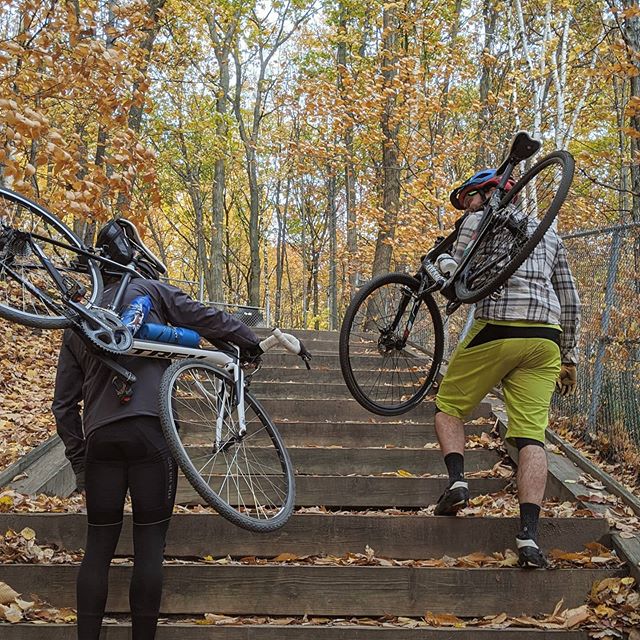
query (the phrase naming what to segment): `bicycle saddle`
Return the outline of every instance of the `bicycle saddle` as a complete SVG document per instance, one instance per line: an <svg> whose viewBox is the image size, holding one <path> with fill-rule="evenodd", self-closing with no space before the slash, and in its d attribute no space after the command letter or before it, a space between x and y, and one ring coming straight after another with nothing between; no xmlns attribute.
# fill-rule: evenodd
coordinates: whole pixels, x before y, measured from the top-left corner
<svg viewBox="0 0 640 640"><path fill-rule="evenodd" d="M163 275L167 273L167 267L143 242L136 227L130 221L120 217L117 222L123 229L128 238L160 274Z"/></svg>
<svg viewBox="0 0 640 640"><path fill-rule="evenodd" d="M508 164L515 165L522 161L527 159L535 154L541 147L541 141L534 139L525 131L521 131L516 133L512 141L510 150L507 157L500 167L496 171L497 175L502 175L506 169Z"/></svg>

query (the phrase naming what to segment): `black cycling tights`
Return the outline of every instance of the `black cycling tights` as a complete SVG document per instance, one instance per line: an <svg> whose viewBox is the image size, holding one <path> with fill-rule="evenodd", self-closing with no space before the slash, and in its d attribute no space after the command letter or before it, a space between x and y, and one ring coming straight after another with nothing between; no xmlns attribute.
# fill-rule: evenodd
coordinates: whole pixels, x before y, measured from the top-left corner
<svg viewBox="0 0 640 640"><path fill-rule="evenodd" d="M100 428L90 435L87 444L85 475L88 527L85 555L78 575L77 586L78 640L98 640L107 599L109 566L115 552L122 525L124 502L128 488L132 500L133 518L134 565L129 594L134 640L152 640L155 636L162 590L162 568L165 540L175 498L177 468L167 449L157 418L142 417L123 420Z"/></svg>

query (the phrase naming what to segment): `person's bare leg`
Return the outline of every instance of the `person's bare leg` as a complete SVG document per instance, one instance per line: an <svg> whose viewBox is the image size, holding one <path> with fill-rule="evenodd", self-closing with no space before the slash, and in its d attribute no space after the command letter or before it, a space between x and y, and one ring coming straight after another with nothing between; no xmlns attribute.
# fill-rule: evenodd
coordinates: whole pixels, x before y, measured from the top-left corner
<svg viewBox="0 0 640 640"><path fill-rule="evenodd" d="M440 411L435 416L435 423L436 433L442 453L445 457L450 453L457 453L464 455L465 436L464 429L464 425L463 420Z"/></svg>
<svg viewBox="0 0 640 640"><path fill-rule="evenodd" d="M547 476L547 458L545 448L534 445L529 445L522 448L519 453L517 476L518 496L520 504L525 503L531 503L540 506L543 500L546 486Z"/></svg>
<svg viewBox="0 0 640 640"><path fill-rule="evenodd" d="M534 444L522 447L519 452L517 477L521 527L516 540L519 552L519 562L521 566L532 568L543 568L548 565L537 544L537 532L541 505L544 495L547 477L547 460L545 448Z"/></svg>

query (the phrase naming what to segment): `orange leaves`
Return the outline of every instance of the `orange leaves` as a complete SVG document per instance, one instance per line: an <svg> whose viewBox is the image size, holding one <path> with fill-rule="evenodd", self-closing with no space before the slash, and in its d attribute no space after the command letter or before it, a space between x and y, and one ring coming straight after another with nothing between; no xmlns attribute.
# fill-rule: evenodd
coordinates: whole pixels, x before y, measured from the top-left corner
<svg viewBox="0 0 640 640"><path fill-rule="evenodd" d="M446 627L448 626L458 628L462 628L466 626L466 622L452 614L435 614L429 611L425 616L424 620L428 626L442 627Z"/></svg>
<svg viewBox="0 0 640 640"><path fill-rule="evenodd" d="M559 563L567 563L588 566L598 566L614 564L620 561L610 550L596 542L593 542L586 545L586 551L580 552L565 552L554 549L549 553L549 557L553 560Z"/></svg>
<svg viewBox="0 0 640 640"><path fill-rule="evenodd" d="M39 563L54 563L58 564L76 562L81 559L81 554L60 550L51 545L38 545L36 541L36 532L26 526L19 533L10 529L0 536L0 560L4 563L34 564Z"/></svg>
<svg viewBox="0 0 640 640"><path fill-rule="evenodd" d="M55 623L71 623L76 621L76 613L71 609L67 608L57 609L49 606L35 598L31 601L24 600L20 598L20 594L13 589L6 583L0 581L0 621L15 623L29 621L35 621Z"/></svg>
<svg viewBox="0 0 640 640"><path fill-rule="evenodd" d="M148 211L148 199L156 199L155 158L142 149L139 135L129 128L129 116L133 105L144 105L148 87L146 34L133 26L148 24L147 2L127 4L125 23L110 26L111 45L102 37L96 37L98 24L103 20L98 8L90 4L77 16L69 3L58 3L43 18L41 4L35 9L32 22L12 40L0 43L0 64L4 63L11 73L0 77L0 119L4 124L0 129L0 160L7 185L32 196L35 191L45 204L54 209L62 206L80 218L93 217L99 219L111 216L117 203L129 202L133 210ZM65 191L71 182L79 195L67 201ZM122 140L122 150L111 154L113 138ZM135 178L144 175L137 190ZM23 8L32 2L21 2Z"/></svg>
<svg viewBox="0 0 640 640"><path fill-rule="evenodd" d="M33 330L18 325L2 326L3 338L0 347L0 469L6 467L30 449L47 439L55 430L50 408L57 357L58 337L53 333L39 334ZM0 497L0 510L12 508L11 500Z"/></svg>

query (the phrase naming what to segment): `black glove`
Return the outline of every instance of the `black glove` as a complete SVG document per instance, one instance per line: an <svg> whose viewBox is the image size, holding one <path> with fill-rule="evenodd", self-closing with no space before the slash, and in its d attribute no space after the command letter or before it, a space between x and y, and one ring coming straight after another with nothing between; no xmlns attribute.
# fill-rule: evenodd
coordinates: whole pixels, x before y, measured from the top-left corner
<svg viewBox="0 0 640 640"><path fill-rule="evenodd" d="M240 356L241 366L248 368L257 368L261 363L261 359L264 352L263 351L258 342L250 347L241 350Z"/></svg>

